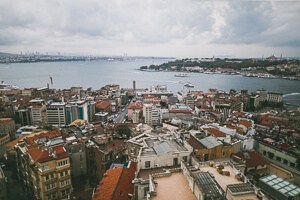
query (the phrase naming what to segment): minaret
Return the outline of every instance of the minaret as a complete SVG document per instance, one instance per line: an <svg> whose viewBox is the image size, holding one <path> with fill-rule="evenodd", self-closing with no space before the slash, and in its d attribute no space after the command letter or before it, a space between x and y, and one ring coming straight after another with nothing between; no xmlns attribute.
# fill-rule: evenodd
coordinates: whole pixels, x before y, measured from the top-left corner
<svg viewBox="0 0 300 200"><path fill-rule="evenodd" d="M135 97L136 91L136 81L134 79L133 84L133 93Z"/></svg>

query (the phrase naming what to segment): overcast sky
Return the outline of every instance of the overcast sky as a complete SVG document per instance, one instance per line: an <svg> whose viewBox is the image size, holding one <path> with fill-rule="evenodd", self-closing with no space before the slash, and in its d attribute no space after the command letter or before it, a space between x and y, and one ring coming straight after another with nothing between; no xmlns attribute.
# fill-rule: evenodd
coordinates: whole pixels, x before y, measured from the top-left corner
<svg viewBox="0 0 300 200"><path fill-rule="evenodd" d="M15 53L38 52L42 53L51 52L71 53L85 55L122 55L126 53L130 56L160 56L193 57L232 56L237 57L258 57L274 55L279 56L300 56L300 1L241 1L237 0L225 1L183 0L43 0L0 0L0 51Z"/></svg>

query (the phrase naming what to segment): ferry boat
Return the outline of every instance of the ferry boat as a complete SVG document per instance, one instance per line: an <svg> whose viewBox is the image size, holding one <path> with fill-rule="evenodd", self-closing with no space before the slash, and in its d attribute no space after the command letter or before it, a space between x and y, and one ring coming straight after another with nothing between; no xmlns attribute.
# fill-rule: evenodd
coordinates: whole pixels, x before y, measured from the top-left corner
<svg viewBox="0 0 300 200"><path fill-rule="evenodd" d="M180 74L176 74L173 76L178 77L189 77L189 75L184 73L178 73Z"/></svg>
<svg viewBox="0 0 300 200"><path fill-rule="evenodd" d="M191 83L188 83L184 84L184 86L192 88L194 88L194 84L193 86Z"/></svg>

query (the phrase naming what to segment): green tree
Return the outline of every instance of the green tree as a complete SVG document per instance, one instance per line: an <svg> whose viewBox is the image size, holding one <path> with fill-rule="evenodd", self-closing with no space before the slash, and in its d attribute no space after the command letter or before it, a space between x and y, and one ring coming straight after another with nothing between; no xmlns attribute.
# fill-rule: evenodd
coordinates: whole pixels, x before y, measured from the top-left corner
<svg viewBox="0 0 300 200"><path fill-rule="evenodd" d="M129 126L125 124L123 125L118 126L116 130L119 135L121 136L126 135L126 136L128 139L131 135L131 131L129 127L127 127Z"/></svg>

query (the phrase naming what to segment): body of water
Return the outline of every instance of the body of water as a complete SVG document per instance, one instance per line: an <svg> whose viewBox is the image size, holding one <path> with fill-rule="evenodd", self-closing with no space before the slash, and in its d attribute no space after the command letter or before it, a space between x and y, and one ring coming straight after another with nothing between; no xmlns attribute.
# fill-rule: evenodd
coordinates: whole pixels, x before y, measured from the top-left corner
<svg viewBox="0 0 300 200"><path fill-rule="evenodd" d="M48 82L50 85L50 76L53 80L53 88L60 89L69 88L73 86L81 86L84 88L92 87L94 89L98 89L107 84L112 83L120 84L124 88L132 88L132 83L135 79L137 88L147 88L156 84L167 85L168 89L175 93L184 90L188 90L183 83L189 82L195 86L192 90L199 90L206 91L210 88L214 88L226 91L233 89L237 90L246 89L250 92L262 88L264 88L270 91L280 92L284 94L284 100L289 103L300 106L300 82L296 81L280 79L268 79L230 75L194 73L189 73L190 77L175 77L176 72L145 72L137 70L142 65L160 64L168 61L161 59L143 59L139 60L111 61L106 60L83 62L49 62L0 64L0 81L4 81L7 84L15 85L21 88L38 87L46 87Z"/></svg>

